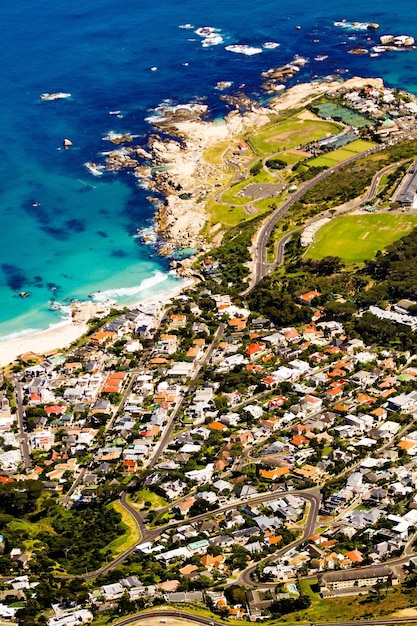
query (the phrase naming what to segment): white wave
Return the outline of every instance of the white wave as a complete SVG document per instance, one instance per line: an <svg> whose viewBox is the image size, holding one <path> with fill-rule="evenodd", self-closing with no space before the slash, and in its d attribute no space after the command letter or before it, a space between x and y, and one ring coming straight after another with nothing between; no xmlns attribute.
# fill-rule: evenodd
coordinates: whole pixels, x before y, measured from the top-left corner
<svg viewBox="0 0 417 626"><path fill-rule="evenodd" d="M105 302L111 300L117 300L121 298L134 296L163 282L168 279L168 274L156 271L152 276L144 280L138 285L133 287L114 289L110 289L108 290L95 292L91 294L92 299L97 302Z"/></svg>
<svg viewBox="0 0 417 626"><path fill-rule="evenodd" d="M105 169L105 165L98 165L93 162L87 162L83 164L86 168L92 175L97 176L102 176Z"/></svg>
<svg viewBox="0 0 417 626"><path fill-rule="evenodd" d="M182 29L192 29L195 27L192 24L188 23L180 25L179 24L179 28Z"/></svg>
<svg viewBox="0 0 417 626"><path fill-rule="evenodd" d="M35 334L43 331L39 330L41 329L28 328L21 331L0 337L0 344L4 342L10 341L13 340L29 335Z"/></svg>
<svg viewBox="0 0 417 626"><path fill-rule="evenodd" d="M274 49L280 46L280 43L269 41L268 41L264 43L263 46L266 49Z"/></svg>
<svg viewBox="0 0 417 626"><path fill-rule="evenodd" d="M126 137L127 138L132 139L140 137L138 136L140 135L135 135L128 132L124 133L120 132L116 132L112 130L111 130L101 138L104 141L112 141L121 139Z"/></svg>
<svg viewBox="0 0 417 626"><path fill-rule="evenodd" d="M309 59L300 55L296 54L293 59L292 63L296 65L303 66L308 63Z"/></svg>
<svg viewBox="0 0 417 626"><path fill-rule="evenodd" d="M222 36L218 34L216 34L208 37L202 40L201 43L202 47L209 47L222 44L224 41Z"/></svg>
<svg viewBox="0 0 417 626"><path fill-rule="evenodd" d="M262 48L257 47L253 47L246 44L233 44L225 47L226 50L235 53L243 54L249 56L255 55L263 52Z"/></svg>
<svg viewBox="0 0 417 626"><path fill-rule="evenodd" d="M98 154L101 156L103 156L105 157L111 154L114 155L114 154L118 154L122 156L127 156L125 155L129 154L129 150L125 147L124 147L109 151L102 151Z"/></svg>
<svg viewBox="0 0 417 626"><path fill-rule="evenodd" d="M160 122L167 112L176 114L175 113L180 110L187 110L201 114L205 113L209 107L207 105L199 103L191 103L172 105L172 101L164 101L153 110L153 115L145 117L145 121L151 123L156 122Z"/></svg>
<svg viewBox="0 0 417 626"><path fill-rule="evenodd" d="M334 26L343 28L351 30L367 30L369 27L369 23L361 22L353 21L355 22L350 22L345 19L342 19L344 20L334 22Z"/></svg>
<svg viewBox="0 0 417 626"><path fill-rule="evenodd" d="M27 328L17 332L6 335L0 337L0 345L5 342L12 341L24 337L31 335L37 335L60 328L66 326L71 322L71 318L67 317L56 323L51 324L46 328Z"/></svg>
<svg viewBox="0 0 417 626"><path fill-rule="evenodd" d="M72 94L67 92L56 92L54 93L45 93L41 94L40 99L43 101L51 101L70 98Z"/></svg>

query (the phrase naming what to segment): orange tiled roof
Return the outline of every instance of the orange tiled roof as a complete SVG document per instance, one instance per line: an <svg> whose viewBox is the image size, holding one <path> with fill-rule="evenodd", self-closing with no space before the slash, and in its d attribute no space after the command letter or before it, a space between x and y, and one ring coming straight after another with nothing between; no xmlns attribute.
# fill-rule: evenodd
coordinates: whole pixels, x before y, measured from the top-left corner
<svg viewBox="0 0 417 626"><path fill-rule="evenodd" d="M292 444L298 447L299 446L305 445L308 443L308 439L307 439L302 435L298 434L294 436L290 441Z"/></svg>

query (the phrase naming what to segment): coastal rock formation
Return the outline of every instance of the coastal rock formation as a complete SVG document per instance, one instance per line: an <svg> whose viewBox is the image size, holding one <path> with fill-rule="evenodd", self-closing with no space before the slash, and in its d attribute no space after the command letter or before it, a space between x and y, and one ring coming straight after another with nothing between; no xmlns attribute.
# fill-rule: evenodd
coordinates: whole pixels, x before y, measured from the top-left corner
<svg viewBox="0 0 417 626"><path fill-rule="evenodd" d="M342 88L347 89L360 89L367 86L377 89L383 89L384 85L382 78L366 78L354 77L342 83L338 81L319 82L305 83L292 87L282 94L273 99L270 103L271 108L276 112L279 112L289 108L295 108L304 106L314 99L321 95L334 91L338 91Z"/></svg>
<svg viewBox="0 0 417 626"><path fill-rule="evenodd" d="M389 34L387 35L381 35L380 40L381 45L389 47L397 48L405 48L414 46L415 42L414 37L406 35L394 36Z"/></svg>
<svg viewBox="0 0 417 626"><path fill-rule="evenodd" d="M325 81L296 85L270 101L269 108L263 107L242 94L234 109L221 123L205 121L206 107L201 105L182 106L164 112L153 122L157 131L149 139L146 148L132 145L121 147L106 154L106 168L112 170L130 169L142 184L165 199L158 203L156 215L157 229L166 244L161 252L169 255L176 247L204 249L206 244L201 234L208 220L204 201L213 196L227 165L222 163L214 165L204 161L204 151L214 145L224 144L225 148L246 132L250 132L270 122L277 113L285 109L301 107L322 94L343 88L349 89L370 86L378 89L383 88L383 81L379 79L369 79L353 78L342 84L338 81Z"/></svg>
<svg viewBox="0 0 417 626"><path fill-rule="evenodd" d="M160 207L157 213L157 221L160 233L166 241L176 246L183 248L192 247L204 247L204 240L200 237L200 233L204 226L207 220L207 215L204 209L204 205L188 200L183 200L174 196L169 196L164 205Z"/></svg>

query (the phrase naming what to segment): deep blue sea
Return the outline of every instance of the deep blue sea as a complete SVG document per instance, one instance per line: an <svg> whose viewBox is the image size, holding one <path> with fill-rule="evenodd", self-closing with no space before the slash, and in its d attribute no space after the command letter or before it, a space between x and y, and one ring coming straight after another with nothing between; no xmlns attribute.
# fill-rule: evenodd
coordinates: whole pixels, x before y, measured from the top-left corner
<svg viewBox="0 0 417 626"><path fill-rule="evenodd" d="M133 176L109 174L96 178L85 169L85 161L100 162L100 152L111 147L101 139L109 131L137 133L144 145L151 128L146 120L162 102L183 103L199 100L207 104L213 118L228 112L215 87L218 81L234 81L230 92L242 85L247 94L262 99L260 72L290 62L296 53L309 60L296 77L297 83L334 73L344 78L354 75L383 77L388 85L417 92L417 51L387 52L377 57L350 55L348 49L363 46L369 49L382 33L417 35L416 8L411 0L388 6L380 0L348 0L312 2L289 0L223 0L192 0L147 2L140 0L23 0L2 4L0 11L1 71L0 124L0 338L47 327L58 322L63 312L50 311L47 302L86 298L95 291L126 303L160 293L166 295L178 280L168 272L168 263L131 235L151 222L154 208ZM380 23L379 31L344 28L333 23L342 20ZM263 51L249 56L225 50L230 44L247 44ZM216 29L213 45L203 45L204 38L194 31L207 25ZM68 92L72 97L55 101L40 101L41 93ZM64 137L74 142L71 150L62 149ZM279 47L263 48L264 42L279 42ZM20 291L30 291L31 297L19 298ZM120 111L120 118L109 112Z"/></svg>

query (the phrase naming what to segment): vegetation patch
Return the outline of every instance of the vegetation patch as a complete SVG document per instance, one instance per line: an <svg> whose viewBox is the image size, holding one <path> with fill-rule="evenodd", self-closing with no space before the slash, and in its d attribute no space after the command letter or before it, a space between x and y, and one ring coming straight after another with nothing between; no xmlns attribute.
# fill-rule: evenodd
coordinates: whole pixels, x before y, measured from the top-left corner
<svg viewBox="0 0 417 626"><path fill-rule="evenodd" d="M130 503L132 506L136 506L139 508L149 508L154 509L161 508L167 505L169 503L163 497L158 495L153 491L147 489L143 489L134 494Z"/></svg>
<svg viewBox="0 0 417 626"><path fill-rule="evenodd" d="M348 264L363 262L374 257L378 250L382 250L411 231L417 224L417 216L411 215L382 213L384 214L351 215L334 218L317 232L315 236L315 243L310 246L306 254L308 258L319 259L330 255L339 257Z"/></svg>
<svg viewBox="0 0 417 626"><path fill-rule="evenodd" d="M113 557L115 557L124 552L140 541L141 537L139 530L133 517L121 505L117 500L110 505L117 513L121 515L121 525L125 530L124 534L118 537L106 547L106 551L110 551Z"/></svg>
<svg viewBox="0 0 417 626"><path fill-rule="evenodd" d="M259 156L265 156L275 151L282 151L294 149L300 146L338 133L341 129L340 125L334 122L317 120L303 119L298 113L288 118L266 126L258 132L250 137L250 144Z"/></svg>
<svg viewBox="0 0 417 626"><path fill-rule="evenodd" d="M389 617L398 610L414 606L417 600L417 588L402 590L398 588L378 593L373 590L365 596L361 595L322 599L317 592L318 591L316 581L300 581L301 593L311 598L311 605L307 610L295 612L288 617L284 616L277 621L281 623L312 622L343 621L347 620L374 619L376 615Z"/></svg>

